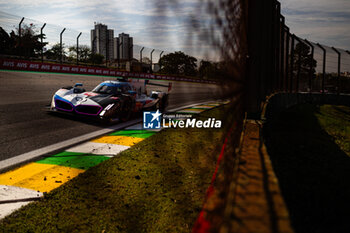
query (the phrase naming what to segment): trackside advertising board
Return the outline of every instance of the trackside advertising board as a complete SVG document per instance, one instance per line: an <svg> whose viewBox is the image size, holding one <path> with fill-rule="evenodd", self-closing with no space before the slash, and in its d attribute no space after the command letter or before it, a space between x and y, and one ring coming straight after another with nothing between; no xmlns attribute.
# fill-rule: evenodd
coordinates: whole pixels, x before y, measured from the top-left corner
<svg viewBox="0 0 350 233"><path fill-rule="evenodd" d="M206 80L202 80L194 79L183 77L179 77L163 75L158 75L146 73L120 71L112 69L95 67L78 66L72 65L45 63L28 61L22 60L6 59L0 58L0 69L7 70L35 71L42 72L66 73L77 74L100 75L103 76L128 77L135 78L165 80L182 81L204 83L209 83L214 84L217 82Z"/></svg>

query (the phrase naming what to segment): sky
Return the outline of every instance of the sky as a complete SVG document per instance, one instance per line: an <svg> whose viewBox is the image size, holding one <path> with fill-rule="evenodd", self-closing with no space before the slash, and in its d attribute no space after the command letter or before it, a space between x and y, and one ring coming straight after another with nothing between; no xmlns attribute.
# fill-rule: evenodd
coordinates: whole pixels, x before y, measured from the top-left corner
<svg viewBox="0 0 350 233"><path fill-rule="evenodd" d="M153 0L48 0L14 0L10 1L6 0L0 0L0 10L3 14L9 14L24 17L27 24L35 20L35 24L40 28L43 22L49 24L43 29L49 40L59 41L59 33L64 27L67 28L64 37L66 44L75 43L75 39L79 32L83 32L79 43L90 44L90 30L94 28L94 22L106 24L110 29L114 29L115 36L122 32L130 34L134 39L135 44L167 51L176 51L180 50L192 53L192 46L187 39L189 35L187 18L196 8L197 0L189 0L181 1L178 7L172 7L172 11L166 11L167 5L155 5ZM13 28L17 25L20 17L9 22L7 26ZM5 15L4 17L11 18L11 16ZM201 44L204 48L207 45Z"/></svg>
<svg viewBox="0 0 350 233"><path fill-rule="evenodd" d="M75 39L79 32L83 32L80 43L90 45L90 31L96 22L107 24L109 28L114 29L115 36L122 32L130 34L134 39L134 44L171 52L181 50L195 56L200 56L194 47L210 48L204 41L192 43L187 39L191 33L188 29L188 17L194 14L202 20L206 20L206 14L197 13L199 0L180 0L177 7L164 4L174 1L158 1L161 5L154 4L154 0L39 0L0 0L0 26L15 27L19 19L10 15L22 16L26 18L24 22L29 23L33 21L39 29L43 22L47 23L45 30L48 39L51 43L59 41L59 33L65 26L64 40L65 44L75 44ZM283 14L286 18L286 23L297 36L324 44L350 50L350 0L280 0ZM167 7L173 9L166 12ZM8 22L3 22L6 17Z"/></svg>
<svg viewBox="0 0 350 233"><path fill-rule="evenodd" d="M317 43L328 45L326 48L327 53L326 62L326 72L337 72L337 54L331 49L331 45L337 48L342 53L341 58L341 72L350 71L350 55L345 52L345 50L350 50L350 0L280 0L282 13L285 17L286 23L292 32L299 37ZM316 70L321 73L322 70L322 61L323 52L315 44L315 58L318 64Z"/></svg>
<svg viewBox="0 0 350 233"><path fill-rule="evenodd" d="M282 13L286 18L286 23L291 29L293 33L302 38L306 38L312 41L319 42L319 43L336 47L350 50L350 0L280 0L282 9Z"/></svg>

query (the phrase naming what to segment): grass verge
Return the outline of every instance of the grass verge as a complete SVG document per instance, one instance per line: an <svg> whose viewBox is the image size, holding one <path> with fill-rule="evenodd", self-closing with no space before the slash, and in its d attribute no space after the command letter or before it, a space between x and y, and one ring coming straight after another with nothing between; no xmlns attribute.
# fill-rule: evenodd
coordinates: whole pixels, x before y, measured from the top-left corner
<svg viewBox="0 0 350 233"><path fill-rule="evenodd" d="M350 205L349 199L350 195L350 152L349 148L350 142L350 107L325 105L319 106L303 104L291 108L285 111L266 129L266 145L284 197L290 213L291 221L296 233L306 232L304 233L316 232L320 233L339 232L349 232L350 224L348 220Z"/></svg>
<svg viewBox="0 0 350 233"><path fill-rule="evenodd" d="M196 218L202 207L206 189L208 188L223 141L225 122L222 129L169 129L161 131L111 159L107 160L92 168L48 194L40 201L32 203L17 211L0 222L0 231L5 232L190 232ZM197 118L203 118L214 117L222 120L227 118L228 106L223 106L200 114Z"/></svg>
<svg viewBox="0 0 350 233"><path fill-rule="evenodd" d="M334 141L340 148L343 151L350 157L350 107L342 106L324 105L320 106L318 112L315 114L322 128L330 135L334 138Z"/></svg>

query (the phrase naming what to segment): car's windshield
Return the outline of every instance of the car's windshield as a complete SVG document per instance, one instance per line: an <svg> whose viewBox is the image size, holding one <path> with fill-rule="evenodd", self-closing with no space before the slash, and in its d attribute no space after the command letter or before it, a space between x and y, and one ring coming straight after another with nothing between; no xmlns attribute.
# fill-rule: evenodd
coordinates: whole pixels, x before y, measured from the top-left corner
<svg viewBox="0 0 350 233"><path fill-rule="evenodd" d="M110 85L101 84L99 85L92 90L93 92L103 94L120 94L121 92L121 88L118 84L118 86L114 86Z"/></svg>

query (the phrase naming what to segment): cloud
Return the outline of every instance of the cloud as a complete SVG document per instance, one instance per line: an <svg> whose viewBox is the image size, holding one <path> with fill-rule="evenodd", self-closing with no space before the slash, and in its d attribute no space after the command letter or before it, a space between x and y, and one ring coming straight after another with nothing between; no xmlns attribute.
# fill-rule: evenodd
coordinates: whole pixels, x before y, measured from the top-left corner
<svg viewBox="0 0 350 233"><path fill-rule="evenodd" d="M13 28L22 16L26 17L26 22L34 21L39 27L45 22L49 24L45 27L47 38L52 43L59 41L59 33L63 27L68 28L64 35L67 44L74 44L77 35L82 31L81 42L90 45L90 32L95 22L107 24L109 28L114 29L115 36L122 32L128 33L134 37L134 43L157 48L164 50L168 49L194 51L199 48L206 48L205 40L193 41L197 34L190 30L191 26L188 20L193 12L197 12L197 21L210 23L210 16L204 12L198 13L198 4L203 3L199 0L163 1L157 0L79 0L11 0L0 0L0 9L18 17L8 17L6 23L0 18L0 23ZM349 49L350 43L350 0L281 0L282 12L291 31L300 37L321 43Z"/></svg>
<svg viewBox="0 0 350 233"><path fill-rule="evenodd" d="M12 14L17 15L18 22L22 16L26 17L25 23L33 22L40 27L45 21L47 25L44 31L50 44L56 43L59 39L59 33L64 27L67 28L63 36L65 43L69 45L76 43L76 37L81 31L83 34L80 38L81 43L90 44L90 30L93 28L94 22L105 23L110 29L114 29L115 36L122 32L128 33L134 37L134 43L166 50L166 49L179 50L188 49L190 47L194 48L197 45L189 43L187 39L191 34L188 18L194 12L199 1L195 0L176 1L140 0L131 0L127 1L117 0L94 0L90 1L78 0L38 0L26 1L28 0L15 0L11 1L0 0L0 8ZM200 14L199 20L207 20L207 15Z"/></svg>
<svg viewBox="0 0 350 233"><path fill-rule="evenodd" d="M349 49L350 43L350 32L349 28L350 22L350 1L346 0L309 0L305 1L301 0L281 0L282 13L286 18L286 24L290 27L292 32L301 37L314 41L332 46Z"/></svg>

